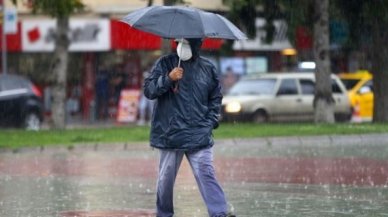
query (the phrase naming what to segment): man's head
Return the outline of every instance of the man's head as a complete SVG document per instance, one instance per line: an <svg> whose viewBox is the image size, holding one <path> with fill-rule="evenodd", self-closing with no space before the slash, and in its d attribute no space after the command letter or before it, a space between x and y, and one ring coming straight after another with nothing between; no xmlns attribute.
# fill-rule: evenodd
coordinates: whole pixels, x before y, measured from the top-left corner
<svg viewBox="0 0 388 217"><path fill-rule="evenodd" d="M187 39L189 42L193 55L194 58L197 58L199 56L199 52L203 41L203 39L199 38L190 38L192 39Z"/></svg>
<svg viewBox="0 0 388 217"><path fill-rule="evenodd" d="M180 58L184 61L186 61L192 58L196 58L199 57L199 53L203 40L204 39L198 38L191 38L187 39L179 39L175 40L178 44L177 49L177 53Z"/></svg>

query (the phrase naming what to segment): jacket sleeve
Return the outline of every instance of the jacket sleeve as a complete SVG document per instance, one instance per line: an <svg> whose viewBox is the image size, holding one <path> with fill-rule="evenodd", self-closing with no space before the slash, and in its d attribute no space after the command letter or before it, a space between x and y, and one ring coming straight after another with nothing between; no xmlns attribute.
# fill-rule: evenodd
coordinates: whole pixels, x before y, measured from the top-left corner
<svg viewBox="0 0 388 217"><path fill-rule="evenodd" d="M144 92L145 96L149 99L154 99L162 95L168 91L171 87L173 83L173 82L168 76L168 70L164 63L165 58L162 58L157 61L155 65L151 71L151 75L147 78L145 79L144 84Z"/></svg>
<svg viewBox="0 0 388 217"><path fill-rule="evenodd" d="M221 108L222 99L223 97L221 91L221 87L218 75L216 71L215 67L212 67L212 79L213 83L211 91L209 93L208 108L207 121L208 119L215 130L218 127Z"/></svg>

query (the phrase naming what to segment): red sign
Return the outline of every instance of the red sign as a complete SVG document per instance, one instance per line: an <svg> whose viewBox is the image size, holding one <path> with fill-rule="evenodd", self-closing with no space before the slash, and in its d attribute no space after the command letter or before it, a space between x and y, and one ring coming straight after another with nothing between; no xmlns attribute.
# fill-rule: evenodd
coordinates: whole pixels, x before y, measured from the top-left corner
<svg viewBox="0 0 388 217"><path fill-rule="evenodd" d="M7 50L11 52L21 51L21 24L22 23L18 22L17 27L17 33L13 34L7 34L6 38L7 40ZM3 29L1 25L0 26L0 35L2 34L2 29ZM2 44L1 42L0 45L0 49L2 49ZM0 42L2 40L0 36Z"/></svg>
<svg viewBox="0 0 388 217"><path fill-rule="evenodd" d="M106 19L97 19L70 19L68 36L70 40L69 51L76 52L81 52L106 51L111 50L110 45L110 20ZM55 34L57 26L55 20L44 19L40 20L30 19L32 20L23 20L21 32L22 36L22 47L23 51L34 52L53 52L55 45Z"/></svg>

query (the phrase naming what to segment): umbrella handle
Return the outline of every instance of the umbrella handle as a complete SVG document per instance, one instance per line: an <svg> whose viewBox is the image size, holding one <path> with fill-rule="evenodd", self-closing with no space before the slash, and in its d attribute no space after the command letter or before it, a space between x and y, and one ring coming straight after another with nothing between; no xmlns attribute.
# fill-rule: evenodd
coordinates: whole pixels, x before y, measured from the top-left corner
<svg viewBox="0 0 388 217"><path fill-rule="evenodd" d="M179 55L178 67L180 67L181 63L181 58ZM180 52L182 53L182 45L180 48ZM183 41L183 39L181 39L179 40Z"/></svg>
<svg viewBox="0 0 388 217"><path fill-rule="evenodd" d="M176 93L178 92L179 81L176 81L174 87L173 88L173 92ZM179 68L181 64L181 58L179 58L178 65Z"/></svg>
<svg viewBox="0 0 388 217"><path fill-rule="evenodd" d="M176 93L178 92L179 81L176 81L176 82L173 88L173 92ZM178 66L176 67L180 67L181 63L181 59L179 56ZM182 51L182 47L180 47L180 51Z"/></svg>
<svg viewBox="0 0 388 217"><path fill-rule="evenodd" d="M179 58L178 65L177 67L180 67L181 63L181 58Z"/></svg>
<svg viewBox="0 0 388 217"><path fill-rule="evenodd" d="M178 88L179 84L178 81L174 84L173 88L172 88L174 93L177 93L178 92Z"/></svg>

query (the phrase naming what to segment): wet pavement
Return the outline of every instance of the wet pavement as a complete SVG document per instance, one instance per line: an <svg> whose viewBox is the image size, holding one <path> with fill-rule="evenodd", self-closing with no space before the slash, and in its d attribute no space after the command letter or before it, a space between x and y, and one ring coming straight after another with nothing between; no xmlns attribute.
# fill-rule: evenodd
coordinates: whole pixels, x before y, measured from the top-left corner
<svg viewBox="0 0 388 217"><path fill-rule="evenodd" d="M215 148L215 162L217 175L227 195L230 209L239 217L274 216L388 216L388 137L379 135L365 137L361 135L359 140L351 137L309 137L293 139L285 138L227 140L217 141ZM0 152L0 216L9 217L139 217L154 216L156 175L157 171L158 151L150 149L147 144L113 144L81 145L70 148L23 149L15 152L7 151ZM179 172L175 188L176 217L207 217L206 207L201 199L188 163L184 161Z"/></svg>

